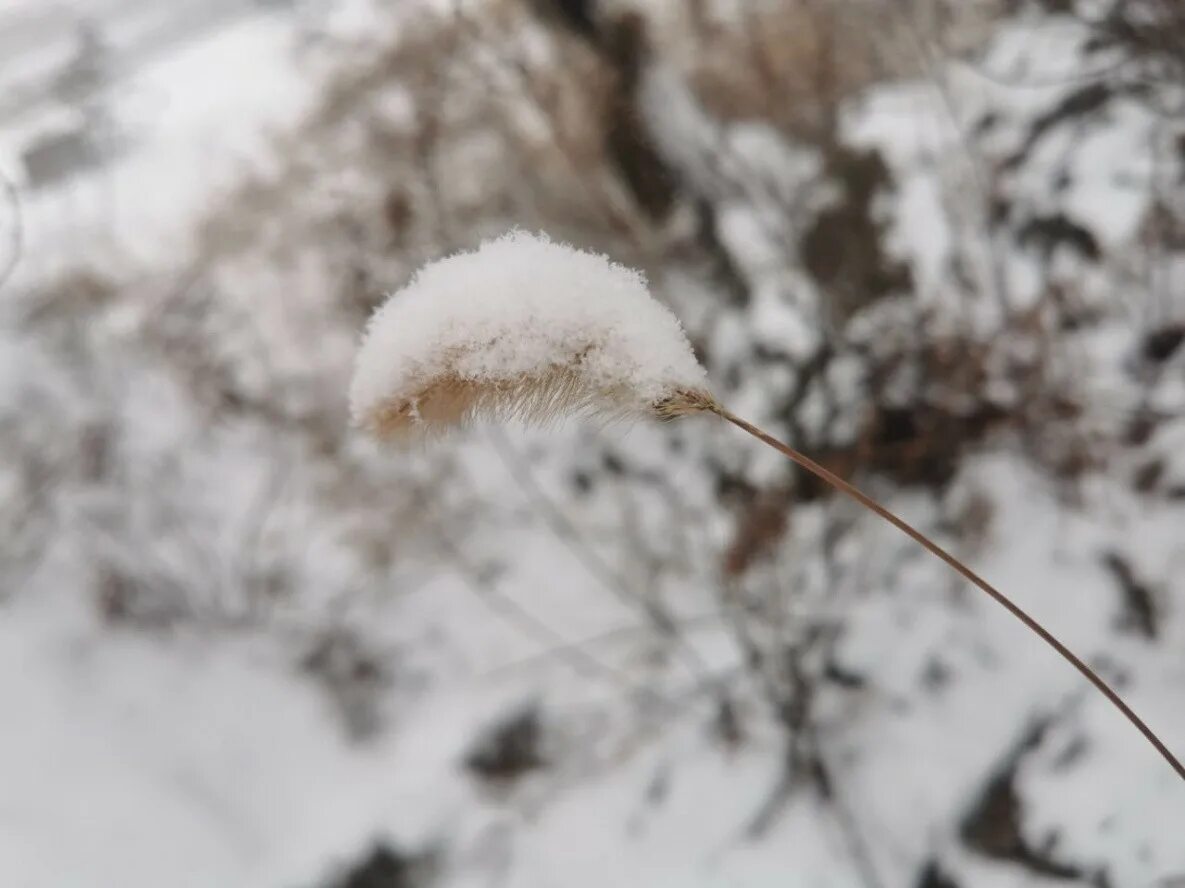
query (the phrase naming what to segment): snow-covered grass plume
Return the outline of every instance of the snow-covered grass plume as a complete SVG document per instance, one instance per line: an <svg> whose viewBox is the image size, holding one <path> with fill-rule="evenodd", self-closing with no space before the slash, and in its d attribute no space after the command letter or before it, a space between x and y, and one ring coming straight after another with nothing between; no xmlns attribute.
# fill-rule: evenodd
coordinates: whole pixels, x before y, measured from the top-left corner
<svg viewBox="0 0 1185 888"><path fill-rule="evenodd" d="M583 412L611 418L680 413L679 403L707 399L704 370L697 361L677 317L653 299L643 275L600 256L516 230L477 248L430 263L374 313L357 357L351 391L351 412L356 425L383 439L405 439L442 431L476 418L512 416L541 422L561 413Z"/></svg>

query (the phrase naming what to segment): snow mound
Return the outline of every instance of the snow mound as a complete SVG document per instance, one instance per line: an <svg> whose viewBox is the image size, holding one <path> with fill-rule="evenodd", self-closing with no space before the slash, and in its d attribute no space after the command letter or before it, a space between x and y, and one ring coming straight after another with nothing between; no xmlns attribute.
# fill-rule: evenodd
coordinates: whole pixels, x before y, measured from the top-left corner
<svg viewBox="0 0 1185 888"><path fill-rule="evenodd" d="M675 315L652 298L643 275L600 256L521 231L514 231L472 250L430 263L376 311L369 324L356 361L350 396L354 423L382 438L406 438L446 429L474 418L511 416L535 422L573 411L617 418L653 414L675 395L704 391L705 376Z"/></svg>

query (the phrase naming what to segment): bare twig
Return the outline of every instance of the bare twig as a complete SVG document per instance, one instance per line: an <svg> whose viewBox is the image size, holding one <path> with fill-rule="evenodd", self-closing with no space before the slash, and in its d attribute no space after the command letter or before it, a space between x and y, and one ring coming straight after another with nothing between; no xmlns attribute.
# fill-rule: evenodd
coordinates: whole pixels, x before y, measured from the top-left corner
<svg viewBox="0 0 1185 888"><path fill-rule="evenodd" d="M578 646L574 646L571 641L501 590L478 565L473 564L449 533L444 521L437 516L432 499L428 494L417 491L417 498L424 507L424 515L437 531L440 544L455 563L467 588L498 617L551 650L556 651L568 662L577 674L605 681L618 686L634 686L632 680L617 669L603 662Z"/></svg>
<svg viewBox="0 0 1185 888"><path fill-rule="evenodd" d="M10 247L3 267L0 271L0 291L6 285L18 266L22 257L24 244L23 215L19 191L13 181L4 171L0 169L0 185L3 189L7 201L11 209L12 218L11 229L9 235Z"/></svg>
<svg viewBox="0 0 1185 888"><path fill-rule="evenodd" d="M493 427L490 432L491 439L500 458L516 482L527 496L556 538L565 545L586 571L620 602L631 609L640 609L648 618L654 630L673 644L693 674L704 677L709 673L708 667L696 650L678 630L677 622L660 602L652 600L631 584L623 574L605 561L587 540L580 530L546 492L535 476L530 466L500 429Z"/></svg>

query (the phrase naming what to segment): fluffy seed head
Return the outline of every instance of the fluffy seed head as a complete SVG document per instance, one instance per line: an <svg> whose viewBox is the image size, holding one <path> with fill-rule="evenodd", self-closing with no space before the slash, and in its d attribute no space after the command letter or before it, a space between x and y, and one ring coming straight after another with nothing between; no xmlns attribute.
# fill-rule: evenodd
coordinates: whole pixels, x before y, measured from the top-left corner
<svg viewBox="0 0 1185 888"><path fill-rule="evenodd" d="M360 427L383 439L406 439L444 431L473 419L512 417L541 422L572 411L611 418L641 416L671 417L704 409L711 402L704 375L676 317L653 299L641 274L596 255L517 230L468 252L453 255L424 266L404 289L392 295L371 319L357 357L350 395L353 420Z"/></svg>

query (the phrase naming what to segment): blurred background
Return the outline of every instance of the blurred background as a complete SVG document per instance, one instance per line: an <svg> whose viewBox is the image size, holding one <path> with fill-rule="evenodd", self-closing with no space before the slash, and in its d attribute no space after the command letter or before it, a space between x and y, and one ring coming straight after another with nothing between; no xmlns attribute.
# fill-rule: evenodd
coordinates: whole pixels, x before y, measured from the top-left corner
<svg viewBox="0 0 1185 888"><path fill-rule="evenodd" d="M681 317L721 399L884 500L1010 593L1118 687L1180 757L1185 740L1185 6L1169 0L8 0L0 6L0 883L8 888L420 888L464 886L834 886L838 887L1185 886L1185 789L1128 723L1022 626L907 540L720 422L481 429L408 452L383 451L349 430L345 396L357 337L370 311L426 261L520 225L644 268L658 297Z"/></svg>

